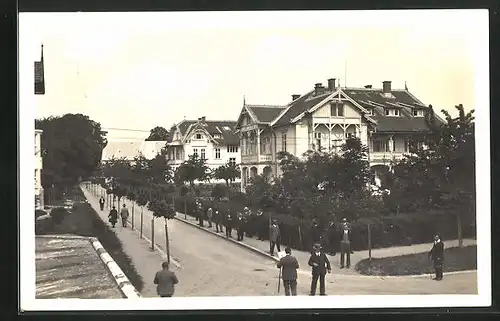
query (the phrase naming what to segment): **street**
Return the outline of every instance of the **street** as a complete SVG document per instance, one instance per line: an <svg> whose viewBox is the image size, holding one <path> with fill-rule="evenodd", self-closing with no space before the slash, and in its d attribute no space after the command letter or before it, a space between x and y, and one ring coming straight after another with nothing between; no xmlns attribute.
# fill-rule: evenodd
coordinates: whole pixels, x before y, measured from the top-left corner
<svg viewBox="0 0 500 321"><path fill-rule="evenodd" d="M180 268L172 266L180 281L176 288L175 296L248 296L277 295L278 270L275 266L275 262L235 244L177 220L168 221L171 257L180 263ZM429 277L412 277L386 278L331 274L327 275L327 293L331 295L422 294L477 294L477 273L466 273L446 276L441 282L432 281ZM308 295L311 277L309 267L302 265L299 272L298 295ZM165 248L164 219L155 219L155 242ZM144 208L143 227L143 235L151 239L151 223L152 213ZM143 275L146 289L154 289L152 282L153 275ZM98 209L97 199L84 189L84 192L94 209ZM134 211L134 225L137 230L140 225L140 209L136 207ZM142 253L127 253L135 264L144 257ZM99 213L106 222L109 209ZM121 227L117 227L117 234L121 240ZM131 202L127 200L125 201L131 213ZM144 290L150 295L155 295L153 290ZM140 241L139 233L135 232L138 242ZM153 270L159 269L159 263L157 267L148 267ZM283 295L283 289L281 285L280 295ZM142 273L137 265L138 273ZM149 251L148 256L154 255Z"/></svg>

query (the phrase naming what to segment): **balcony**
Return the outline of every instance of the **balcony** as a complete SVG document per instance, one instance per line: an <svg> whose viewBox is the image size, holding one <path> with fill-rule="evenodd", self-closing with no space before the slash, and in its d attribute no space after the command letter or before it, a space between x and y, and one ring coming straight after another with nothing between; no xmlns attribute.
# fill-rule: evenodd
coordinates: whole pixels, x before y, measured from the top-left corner
<svg viewBox="0 0 500 321"><path fill-rule="evenodd" d="M404 158L404 156L405 152L370 152L369 157L370 165L388 165L392 162L394 161L398 161Z"/></svg>
<svg viewBox="0 0 500 321"><path fill-rule="evenodd" d="M272 160L272 155L270 154L262 154L258 156L256 154L252 154L250 155L242 155L241 158L241 162L244 163L258 163L271 162Z"/></svg>

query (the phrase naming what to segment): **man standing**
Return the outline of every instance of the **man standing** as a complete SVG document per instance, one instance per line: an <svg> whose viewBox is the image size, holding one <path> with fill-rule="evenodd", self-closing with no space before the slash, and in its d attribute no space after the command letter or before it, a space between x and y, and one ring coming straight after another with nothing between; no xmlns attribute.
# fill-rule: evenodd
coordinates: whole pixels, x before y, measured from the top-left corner
<svg viewBox="0 0 500 321"><path fill-rule="evenodd" d="M127 220L129 216L129 212L127 206L126 208L126 204L123 204L123 208L122 208L120 213L122 220L122 225L123 227L127 227Z"/></svg>
<svg viewBox="0 0 500 321"><path fill-rule="evenodd" d="M175 285L178 284L178 280L174 272L169 270L168 262L162 262L162 269L156 273L153 283L157 285L157 294L161 297L172 297L174 293L175 289Z"/></svg>
<svg viewBox="0 0 500 321"><path fill-rule="evenodd" d="M207 219L209 227L210 229L212 226L213 210L210 206L207 211Z"/></svg>
<svg viewBox="0 0 500 321"><path fill-rule="evenodd" d="M103 211L105 203L105 200L103 196L101 196L99 200L100 210Z"/></svg>
<svg viewBox="0 0 500 321"><path fill-rule="evenodd" d="M114 205L111 210L109 216L108 214L109 221L111 224L114 229L117 222L118 218L118 213Z"/></svg>
<svg viewBox="0 0 500 321"><path fill-rule="evenodd" d="M244 235L244 221L243 214L239 212L237 214L236 226L237 232L237 240L239 241L243 241Z"/></svg>
<svg viewBox="0 0 500 321"><path fill-rule="evenodd" d="M312 267L312 276L310 296L314 296L316 292L318 277L320 282L320 295L326 295L325 288L325 279L326 271L331 274L331 268L330 263L326 255L322 252L321 247L318 243L313 246L313 252L307 264Z"/></svg>
<svg viewBox="0 0 500 321"><path fill-rule="evenodd" d="M343 269L344 267L344 263L346 263L345 267L350 269L350 256L352 252L351 249L350 239L351 237L351 226L349 222L348 222L346 218L343 218L342 221L340 229L341 229L340 252L341 252L340 263L340 268Z"/></svg>
<svg viewBox="0 0 500 321"><path fill-rule="evenodd" d="M227 238L231 238L232 236L233 218L231 214L229 209L228 208L226 215L226 235Z"/></svg>
<svg viewBox="0 0 500 321"><path fill-rule="evenodd" d="M286 296L290 296L290 291L292 296L297 296L297 270L299 266L297 259L291 255L291 251L290 247L286 247L285 250L286 256L282 257L277 264L277 267L282 269L282 273L281 273Z"/></svg>
<svg viewBox="0 0 500 321"><path fill-rule="evenodd" d="M440 236L436 235L434 238L434 244L428 255L429 255L429 259L433 261L436 277L432 280L441 281L443 277L444 250L444 243L440 240Z"/></svg>
<svg viewBox="0 0 500 321"><path fill-rule="evenodd" d="M218 233L223 231L222 224L222 220L220 211L217 209L216 208L214 215L214 224L215 222L216 232Z"/></svg>
<svg viewBox="0 0 500 321"><path fill-rule="evenodd" d="M277 223L277 220L273 220L272 224L270 227L270 251L271 257L274 253L274 249L276 245L278 252L280 252L280 229Z"/></svg>
<svg viewBox="0 0 500 321"><path fill-rule="evenodd" d="M203 222L204 220L203 216L204 216L203 210L203 206L202 206L201 202L198 201L197 212L198 212L199 226L203 227L204 226Z"/></svg>
<svg viewBox="0 0 500 321"><path fill-rule="evenodd" d="M255 220L255 228L257 233L258 239L259 240L265 240L265 236L267 228L267 222L264 222L263 217L263 212L260 208L257 212Z"/></svg>

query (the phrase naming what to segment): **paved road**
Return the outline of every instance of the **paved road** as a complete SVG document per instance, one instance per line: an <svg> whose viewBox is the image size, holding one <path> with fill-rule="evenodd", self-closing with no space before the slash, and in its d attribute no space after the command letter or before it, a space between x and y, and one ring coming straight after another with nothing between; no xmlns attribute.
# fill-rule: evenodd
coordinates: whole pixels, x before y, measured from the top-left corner
<svg viewBox="0 0 500 321"><path fill-rule="evenodd" d="M182 222L175 220L168 221L171 256L180 263L180 268L175 269L181 281L176 289L176 296L240 296L277 295L278 270L275 266L275 262L230 242ZM469 273L447 276L440 282L432 281L428 277L414 278L370 278L353 275L331 274L327 276L327 293L347 295L404 294L477 294L477 273ZM156 268L146 264L144 254L146 250L138 247L131 253L127 253L138 267L138 272L149 270L145 273L151 274ZM310 276L306 266L300 266L304 270L299 274L298 287L299 295L307 295L309 291ZM165 244L164 220L156 219L155 224L155 243ZM151 239L151 212L144 208L143 215L143 231L145 236ZM135 208L134 223L138 230L140 225L140 211ZM147 284L146 288L153 288L150 275L143 275L144 280ZM91 205L97 208L97 199L86 192ZM151 296L152 290L145 290L142 294L146 296ZM160 261L156 259L150 262L156 266ZM131 208L131 202L126 200L127 207ZM107 212L101 214L106 221Z"/></svg>

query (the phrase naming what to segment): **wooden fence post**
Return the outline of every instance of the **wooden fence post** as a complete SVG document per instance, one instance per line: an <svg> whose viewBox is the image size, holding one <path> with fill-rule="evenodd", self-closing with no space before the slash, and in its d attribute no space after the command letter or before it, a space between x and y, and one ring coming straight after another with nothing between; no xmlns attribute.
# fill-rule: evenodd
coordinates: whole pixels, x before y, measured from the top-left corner
<svg viewBox="0 0 500 321"><path fill-rule="evenodd" d="M371 251L371 228L369 223L367 224L368 230L368 250L369 256L369 260L370 262L372 258Z"/></svg>
<svg viewBox="0 0 500 321"><path fill-rule="evenodd" d="M155 234L154 227L154 217L152 218L151 227L151 248L153 252L154 250L154 246L155 242L154 238Z"/></svg>
<svg viewBox="0 0 500 321"><path fill-rule="evenodd" d="M143 236L143 206L141 206L141 210L140 223L140 237L142 240Z"/></svg>

